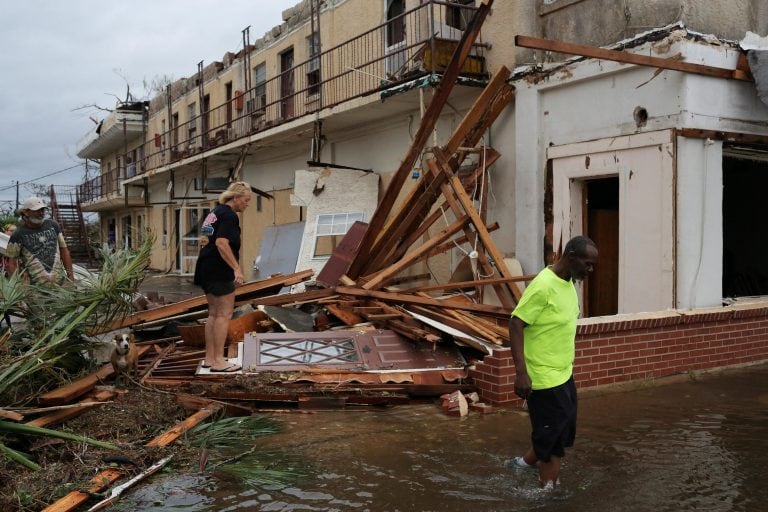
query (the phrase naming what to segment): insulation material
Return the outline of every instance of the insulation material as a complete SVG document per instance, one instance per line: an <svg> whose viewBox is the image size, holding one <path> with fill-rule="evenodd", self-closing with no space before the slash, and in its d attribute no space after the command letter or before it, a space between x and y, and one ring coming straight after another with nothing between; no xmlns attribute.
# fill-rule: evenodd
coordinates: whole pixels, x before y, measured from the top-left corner
<svg viewBox="0 0 768 512"><path fill-rule="evenodd" d="M752 32L747 32L746 36L740 43L741 48L747 51L747 57L751 72L754 78L758 95L760 99L764 104L768 105L768 37L762 37Z"/></svg>

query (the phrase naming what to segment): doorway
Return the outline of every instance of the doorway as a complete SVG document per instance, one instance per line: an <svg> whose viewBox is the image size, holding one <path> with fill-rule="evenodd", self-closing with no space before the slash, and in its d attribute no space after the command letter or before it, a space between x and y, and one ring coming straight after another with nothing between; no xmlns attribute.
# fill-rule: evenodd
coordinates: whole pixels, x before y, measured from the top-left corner
<svg viewBox="0 0 768 512"><path fill-rule="evenodd" d="M768 295L768 271L765 266L765 262L768 258L768 241L760 235L759 222L759 213L765 204L765 191L768 186L768 163L764 160L723 156L723 268L722 283L723 297L737 297L761 295Z"/></svg>
<svg viewBox="0 0 768 512"><path fill-rule="evenodd" d="M597 316L614 315L618 313L619 245L619 176L590 180L585 182L585 234L595 242L599 252L598 269L585 279L585 291L584 312L585 316Z"/></svg>
<svg viewBox="0 0 768 512"><path fill-rule="evenodd" d="M397 74L405 64L406 58L406 54L405 50L406 44L405 9L405 0L388 0L386 10L387 24L386 31L385 52L386 56L385 65L385 76L396 78Z"/></svg>

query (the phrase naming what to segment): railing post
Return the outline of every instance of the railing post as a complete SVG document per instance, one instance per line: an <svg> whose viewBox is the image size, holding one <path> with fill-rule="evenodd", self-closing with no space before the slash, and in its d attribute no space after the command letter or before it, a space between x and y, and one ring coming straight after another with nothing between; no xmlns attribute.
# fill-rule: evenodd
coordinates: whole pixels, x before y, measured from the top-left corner
<svg viewBox="0 0 768 512"><path fill-rule="evenodd" d="M429 6L430 10L429 13L430 21L429 19L430 29L430 42L431 60L431 65L430 74L434 76L435 70L435 65L436 59L435 55L436 50L435 37L435 25L434 0L429 0Z"/></svg>

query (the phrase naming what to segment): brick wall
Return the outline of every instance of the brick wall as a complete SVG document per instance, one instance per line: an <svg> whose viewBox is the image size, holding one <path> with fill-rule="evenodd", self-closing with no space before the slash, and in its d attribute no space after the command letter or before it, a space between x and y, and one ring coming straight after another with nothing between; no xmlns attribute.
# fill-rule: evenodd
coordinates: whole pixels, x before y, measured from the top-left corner
<svg viewBox="0 0 768 512"><path fill-rule="evenodd" d="M583 389L666 376L693 371L705 370L768 360L768 306L737 306L705 310L673 311L655 314L625 315L581 320L577 328L574 374L578 387ZM514 366L509 349L496 349L493 355L476 364L470 375L483 401L499 405L516 403L520 400L514 394Z"/></svg>

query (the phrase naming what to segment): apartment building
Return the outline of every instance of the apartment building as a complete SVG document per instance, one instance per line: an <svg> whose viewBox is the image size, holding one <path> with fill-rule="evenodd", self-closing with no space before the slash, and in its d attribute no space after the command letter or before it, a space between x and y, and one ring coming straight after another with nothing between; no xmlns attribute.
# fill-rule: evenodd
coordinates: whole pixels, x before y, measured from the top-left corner
<svg viewBox="0 0 768 512"><path fill-rule="evenodd" d="M745 75L717 76L611 59L563 53L563 47L515 45L516 34L615 50L633 54L746 73L738 42L747 32L768 33L768 7L761 1L631 0L497 0L434 131L433 145L443 144L492 74L502 66L515 69L516 98L484 138L503 155L493 167L487 215L501 224L492 237L504 255L518 260L524 274L536 273L570 235L585 233L599 241L604 278L581 292L589 316L721 305L724 296L767 295L768 281L756 265L768 252L747 221L755 190L761 190L768 138L768 109L758 98L754 81ZM156 236L152 267L187 275L193 270L199 242L197 227L229 179L245 179L261 192L243 217L244 235L241 263L252 278L262 277L263 241L286 236L299 237L295 268L322 268L333 246L355 220L367 220L403 156L445 66L480 0L305 0L283 13L283 23L253 42L246 32L242 51L224 53L221 61L198 64L198 73L175 82L148 103L125 105L110 115L80 144L79 156L101 160L101 176L81 186L85 208L100 214L104 241L129 246L145 226ZM447 280L460 263L463 252L456 250L425 268L438 280ZM413 169L412 183L416 185L424 169Z"/></svg>

